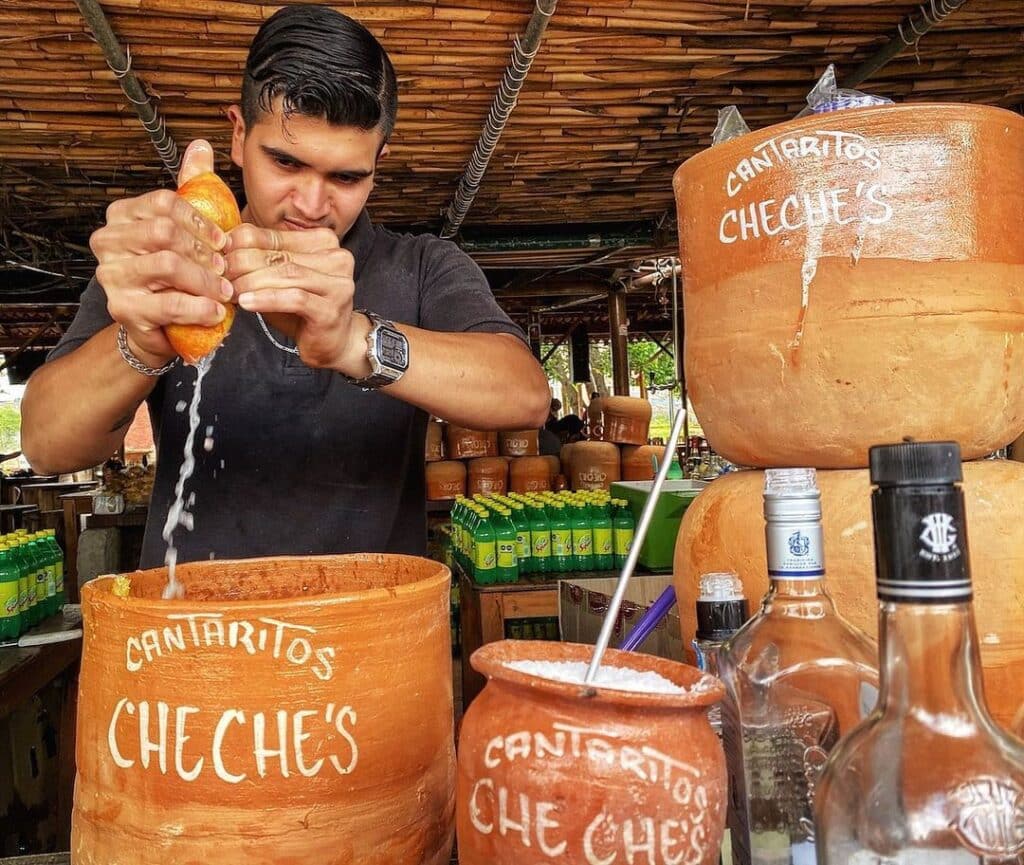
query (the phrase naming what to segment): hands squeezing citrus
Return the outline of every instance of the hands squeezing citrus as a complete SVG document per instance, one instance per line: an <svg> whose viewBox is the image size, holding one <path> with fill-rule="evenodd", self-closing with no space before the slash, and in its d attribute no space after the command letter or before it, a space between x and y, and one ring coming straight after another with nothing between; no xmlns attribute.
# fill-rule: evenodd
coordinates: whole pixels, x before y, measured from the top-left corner
<svg viewBox="0 0 1024 865"><path fill-rule="evenodd" d="M223 231L228 231L241 224L241 215L234 197L228 186L214 172L205 172L194 177L181 185L176 193ZM186 363L194 364L219 346L231 328L235 315L235 304L225 303L226 313L221 322L213 326L169 324L165 326L164 331L169 342Z"/></svg>

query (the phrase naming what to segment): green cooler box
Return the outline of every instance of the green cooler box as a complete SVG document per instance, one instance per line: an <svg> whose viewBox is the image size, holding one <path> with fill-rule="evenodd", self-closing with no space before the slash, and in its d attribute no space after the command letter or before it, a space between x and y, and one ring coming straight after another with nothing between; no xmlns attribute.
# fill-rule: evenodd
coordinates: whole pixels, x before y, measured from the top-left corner
<svg viewBox="0 0 1024 865"><path fill-rule="evenodd" d="M678 480L666 480L655 508L645 541L640 552L638 563L649 570L664 570L672 568L675 545L681 521L685 510L702 489L707 486L707 482L694 480L682 479ZM621 481L611 483L610 493L612 497L626 500L629 504L634 518L638 522L653 485L653 481Z"/></svg>

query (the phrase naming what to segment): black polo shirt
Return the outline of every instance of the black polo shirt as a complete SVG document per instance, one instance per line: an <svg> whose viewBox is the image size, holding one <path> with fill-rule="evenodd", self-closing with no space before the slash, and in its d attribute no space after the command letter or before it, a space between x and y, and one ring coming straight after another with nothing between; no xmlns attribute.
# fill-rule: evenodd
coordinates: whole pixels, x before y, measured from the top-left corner
<svg viewBox="0 0 1024 865"><path fill-rule="evenodd" d="M194 528L179 527L173 532L178 561L358 552L424 553L426 538L424 467L425 412L380 392L364 392L335 373L306 367L297 356L273 346L254 315L239 308L234 325L203 381L199 428L194 443L195 469L184 490ZM399 235L372 224L365 211L343 241L355 258L355 305L395 321L437 331L523 334L499 308L480 269L455 244L430 236ZM197 373L193 367L179 365L163 377L148 399L157 448L156 474L140 565L151 568L163 564L167 547L161 535L174 495L188 430L188 407ZM69 353L111 322L103 289L94 279L83 293L79 313L49 359Z"/></svg>

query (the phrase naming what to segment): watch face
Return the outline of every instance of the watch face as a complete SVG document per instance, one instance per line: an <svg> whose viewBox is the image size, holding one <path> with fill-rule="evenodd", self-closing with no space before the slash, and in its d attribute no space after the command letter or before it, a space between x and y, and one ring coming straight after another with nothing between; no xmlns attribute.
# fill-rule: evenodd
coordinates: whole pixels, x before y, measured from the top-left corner
<svg viewBox="0 0 1024 865"><path fill-rule="evenodd" d="M408 344L406 338L400 333L382 327L378 334L377 344L379 357L382 362L393 368L404 371L408 368Z"/></svg>

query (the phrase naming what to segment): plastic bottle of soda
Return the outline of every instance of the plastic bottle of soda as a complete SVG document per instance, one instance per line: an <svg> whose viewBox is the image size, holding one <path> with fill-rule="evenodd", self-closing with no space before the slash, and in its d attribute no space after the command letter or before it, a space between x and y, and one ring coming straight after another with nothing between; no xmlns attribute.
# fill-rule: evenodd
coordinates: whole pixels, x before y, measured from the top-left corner
<svg viewBox="0 0 1024 865"><path fill-rule="evenodd" d="M534 573L547 573L552 569L551 560L551 537L550 524L542 502L537 499L533 499L528 506L528 512L531 540L531 560Z"/></svg>
<svg viewBox="0 0 1024 865"><path fill-rule="evenodd" d="M5 534L0 537L0 543L6 545L10 559L19 571L19 611L21 618L21 627L23 632L30 627L30 584L27 570L24 566L21 558L16 551L16 537L12 534Z"/></svg>
<svg viewBox="0 0 1024 865"><path fill-rule="evenodd" d="M66 590L64 584L64 554L56 539L56 531L49 528L46 532L46 543L51 551L55 567L56 585L56 607L55 612L61 611L66 602Z"/></svg>
<svg viewBox="0 0 1024 865"><path fill-rule="evenodd" d="M520 577L535 572L532 553L530 522L524 506L521 502L509 499L508 507L511 512L511 518L516 530L516 552Z"/></svg>
<svg viewBox="0 0 1024 865"><path fill-rule="evenodd" d="M495 582L503 584L518 582L519 574L516 550L517 544L517 535L516 528L511 518L511 513L509 509L499 505L493 513L491 519L494 526L496 546L496 563Z"/></svg>
<svg viewBox="0 0 1024 865"><path fill-rule="evenodd" d="M613 551L614 567L619 570L624 566L632 546L635 529L635 521L628 502L622 499L617 499L612 502L617 508L613 517Z"/></svg>
<svg viewBox="0 0 1024 865"><path fill-rule="evenodd" d="M490 585L497 582L496 534L490 519L490 512L482 507L477 510L478 519L474 532L474 571L473 578L479 585Z"/></svg>
<svg viewBox="0 0 1024 865"><path fill-rule="evenodd" d="M570 512L572 547L573 569L579 571L588 571L593 569L593 532L589 514L589 508L583 498L578 498L573 502Z"/></svg>
<svg viewBox="0 0 1024 865"><path fill-rule="evenodd" d="M0 544L0 641L15 641L24 629L20 603L21 589L21 571L10 555L7 544Z"/></svg>
<svg viewBox="0 0 1024 865"><path fill-rule="evenodd" d="M20 579L24 585L26 593L25 622L28 627L32 627L42 620L42 610L38 603L37 592L37 575L33 558L29 556L23 535L16 532L11 537L11 554L18 565L21 573Z"/></svg>
<svg viewBox="0 0 1024 865"><path fill-rule="evenodd" d="M551 503L552 510L549 520L551 532L551 562L553 566L552 570L556 572L570 572L573 568L572 543L572 526L563 502L556 501Z"/></svg>
<svg viewBox="0 0 1024 865"><path fill-rule="evenodd" d="M52 551L47 541L46 531L39 531L31 535L31 546L35 548L37 558L45 575L46 599L45 606L46 616L52 616L58 611L57 598L56 563Z"/></svg>
<svg viewBox="0 0 1024 865"><path fill-rule="evenodd" d="M614 566L613 528L609 505L607 502L600 499L591 506L593 534L594 560L594 569L599 570L611 570Z"/></svg>

